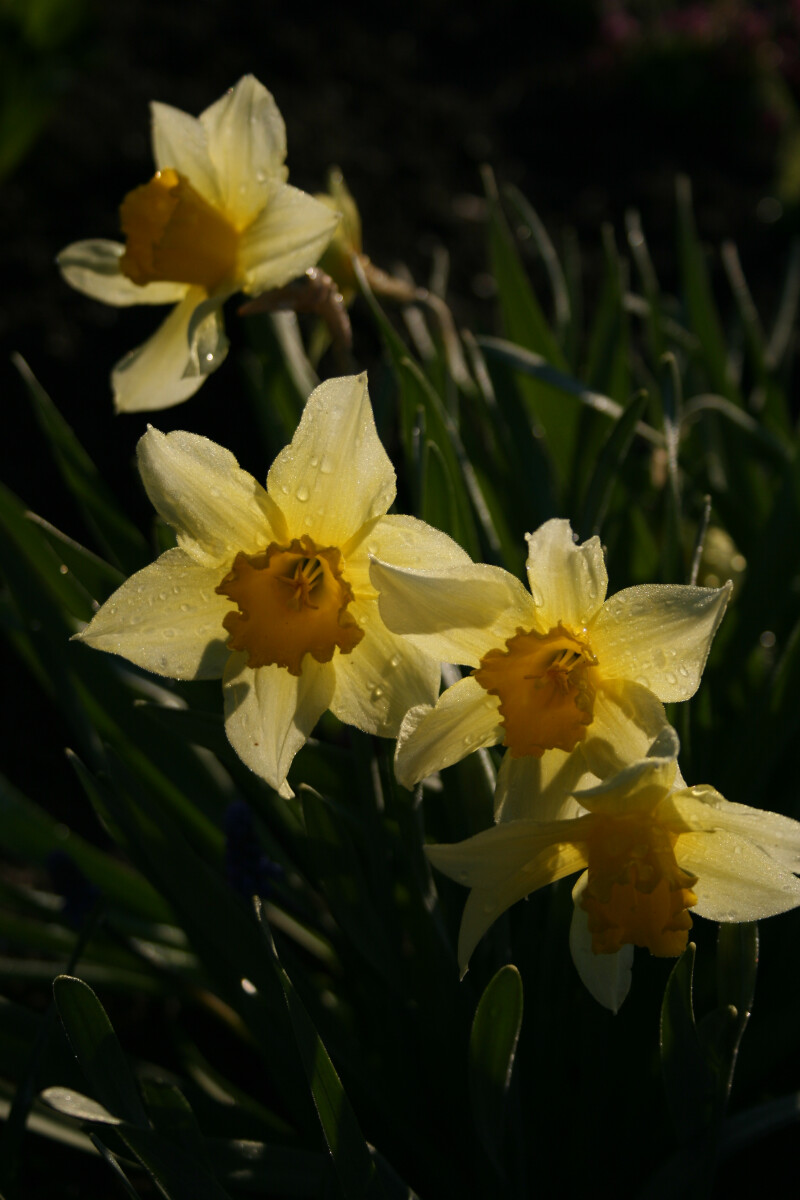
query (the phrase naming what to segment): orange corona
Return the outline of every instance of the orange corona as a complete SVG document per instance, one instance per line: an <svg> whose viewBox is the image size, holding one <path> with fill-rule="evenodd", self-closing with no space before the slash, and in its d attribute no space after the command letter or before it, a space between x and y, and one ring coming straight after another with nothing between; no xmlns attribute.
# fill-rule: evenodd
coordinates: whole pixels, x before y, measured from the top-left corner
<svg viewBox="0 0 800 1200"><path fill-rule="evenodd" d="M685 949L692 922L688 909L698 902L693 890L698 878L677 865L674 852L677 836L643 813L628 816L606 817L594 815L586 820L592 831L587 839L588 881L580 902L587 913L594 953L615 954L625 943L646 947L656 956L678 956Z"/></svg>
<svg viewBox="0 0 800 1200"><path fill-rule="evenodd" d="M239 234L226 217L205 200L182 175L169 167L156 173L150 182L131 191L120 205L121 228L126 236L126 249L120 261L120 270L137 285L167 281L201 286L210 293L235 276Z"/></svg>
<svg viewBox="0 0 800 1200"><path fill-rule="evenodd" d="M541 757L546 750L557 748L570 753L585 736L587 726L592 722L595 691L593 677L597 662L588 644L559 624L544 635L518 628L516 635L506 640L506 650L494 649L487 652L473 674L479 684L489 693L499 697L505 735L504 743L513 757L528 756Z"/></svg>
<svg viewBox="0 0 800 1200"><path fill-rule="evenodd" d="M337 547L319 547L305 534L301 539L293 539L287 547L271 542L264 552L254 555L238 553L231 570L216 589L217 593L228 596L239 608L224 618L223 625L229 634L228 649L247 653L250 668L274 665L283 667L296 676L301 676L303 656L308 653L320 663L330 662L336 649L349 654L363 638L363 632L347 609L353 598L352 590L341 573L341 554Z"/></svg>

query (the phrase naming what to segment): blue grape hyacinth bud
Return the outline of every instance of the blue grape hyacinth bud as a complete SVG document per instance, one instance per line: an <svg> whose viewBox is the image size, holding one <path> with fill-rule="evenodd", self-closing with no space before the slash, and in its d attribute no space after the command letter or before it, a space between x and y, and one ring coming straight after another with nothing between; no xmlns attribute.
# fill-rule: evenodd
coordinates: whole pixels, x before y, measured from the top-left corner
<svg viewBox="0 0 800 1200"><path fill-rule="evenodd" d="M243 800L236 800L230 804L225 814L224 824L226 840L225 858L227 879L231 887L249 899L255 894L265 899L272 895L274 882L283 878L283 869L271 860L261 849L250 808Z"/></svg>

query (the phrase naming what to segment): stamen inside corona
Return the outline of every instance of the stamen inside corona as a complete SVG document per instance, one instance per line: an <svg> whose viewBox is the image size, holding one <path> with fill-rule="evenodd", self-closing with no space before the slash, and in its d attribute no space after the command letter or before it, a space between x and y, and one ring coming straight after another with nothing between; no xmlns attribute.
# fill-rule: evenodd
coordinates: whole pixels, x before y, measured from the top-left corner
<svg viewBox="0 0 800 1200"><path fill-rule="evenodd" d="M305 535L285 546L272 542L263 553L250 555L240 552L235 558L232 569L216 589L217 593L230 597L238 606L238 611L227 613L222 624L230 635L227 645L229 649L247 653L250 668L272 665L284 666L292 675L301 676L303 656L308 653L320 663L330 662L337 647L341 653L350 653L364 636L347 607L353 601L353 591L341 574L341 554L337 547L318 548L310 537Z"/></svg>
<svg viewBox="0 0 800 1200"><path fill-rule="evenodd" d="M201 286L211 293L235 273L239 234L223 215L203 198L182 175L169 167L156 173L150 182L129 192L120 206L121 227L126 237L126 249L120 260L120 270L137 285L160 281L182 282Z"/></svg>
<svg viewBox="0 0 800 1200"><path fill-rule="evenodd" d="M586 727L592 722L595 691L592 678L597 662L588 645L559 624L545 635L518 628L517 634L507 640L505 650L491 649L481 660L480 665L473 673L478 683L490 693L500 698L499 708L505 730L505 744L512 756L541 756L547 749L558 748L570 753L586 734Z"/></svg>
<svg viewBox="0 0 800 1200"><path fill-rule="evenodd" d="M693 890L698 878L678 866L673 852L677 836L650 819L637 815L614 818L595 816L587 843L588 881L580 902L587 913L593 951L599 954L616 953L625 943L646 947L656 956L676 957L685 949L692 922L688 909L698 902Z"/></svg>

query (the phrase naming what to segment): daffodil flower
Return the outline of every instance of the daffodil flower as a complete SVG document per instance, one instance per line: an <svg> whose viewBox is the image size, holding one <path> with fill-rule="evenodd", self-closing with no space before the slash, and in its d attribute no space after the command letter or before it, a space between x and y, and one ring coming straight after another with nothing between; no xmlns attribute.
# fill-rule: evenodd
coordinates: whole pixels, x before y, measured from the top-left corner
<svg viewBox="0 0 800 1200"><path fill-rule="evenodd" d="M576 806L568 798L576 787L591 781L579 750L588 735L610 747L609 769L641 757L667 722L662 702L686 700L696 692L713 636L723 616L730 590L677 585L638 585L606 599L607 573L598 537L576 546L568 520L553 519L528 536L528 592L516 578L500 568L472 563L407 569L380 561L372 562L371 577L380 594L380 611L386 626L435 658L472 667L471 674L446 690L433 708L420 707L410 711L400 730L395 761L398 780L408 787L478 748L503 743L507 748L498 778L496 817L567 816Z"/></svg>
<svg viewBox="0 0 800 1200"><path fill-rule="evenodd" d="M344 722L383 736L395 736L407 708L436 698L441 665L388 630L380 618L376 594L368 579L370 553L407 567L434 560L455 564L469 558L450 538L413 517L386 514L395 497L395 473L377 435L364 375L327 380L310 395L292 442L280 452L269 471L266 490L222 446L182 430L165 435L151 428L138 443L138 462L145 488L160 516L176 530L177 546L125 581L77 637L92 647L118 654L155 673L181 679L223 678L227 738L244 762L284 795L292 795L285 779L293 758L326 708Z"/></svg>
<svg viewBox="0 0 800 1200"><path fill-rule="evenodd" d="M500 915L529 893L578 871L583 871L573 890L574 912L570 938L571 953L583 982L599 1002L616 1012L629 990L634 946L647 947L655 956L677 956L685 949L692 920L690 912L718 922L751 922L800 905L800 823L783 816L730 802L708 785L672 790L677 777L677 737L668 726L654 743L649 756L630 765L598 785L575 793L584 815L556 822L519 819L501 823L458 844L427 846L428 857L440 871L471 889L461 923L458 954L462 974L478 941Z"/></svg>
<svg viewBox="0 0 800 1200"><path fill-rule="evenodd" d="M222 362L227 350L221 312L225 299L238 290L253 295L281 286L314 266L336 228L339 214L287 183L285 124L270 92L252 76L245 76L224 96L196 118L166 104L152 103L152 138L156 172L151 181L127 194L119 210L125 245L100 238L71 244L57 256L61 272L69 284L93 298L118 307L139 304L176 305L156 333L117 364L111 376L116 408L120 411L159 410L185 401Z"/></svg>

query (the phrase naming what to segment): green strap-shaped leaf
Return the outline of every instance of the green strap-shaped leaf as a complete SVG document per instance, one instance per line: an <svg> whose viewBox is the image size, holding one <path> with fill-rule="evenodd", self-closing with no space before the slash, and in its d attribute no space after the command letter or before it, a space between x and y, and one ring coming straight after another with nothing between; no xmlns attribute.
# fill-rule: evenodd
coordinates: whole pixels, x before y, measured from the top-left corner
<svg viewBox="0 0 800 1200"><path fill-rule="evenodd" d="M690 942L670 974L665 991L661 1011L660 1040L661 1066L668 1107L679 1138L687 1142L709 1126L713 1110L713 1080L698 1033L694 1014L692 988L696 945Z"/></svg>
<svg viewBox="0 0 800 1200"><path fill-rule="evenodd" d="M552 366L539 355L507 340L490 336L481 336L476 339L478 345L492 357L499 359L515 370L534 377L544 379L565 396L572 397L587 407L605 415L612 420L618 419L624 410L618 402L601 393L594 391L574 377ZM663 436L649 424L639 421L636 426L636 433L652 444L663 446Z"/></svg>
<svg viewBox="0 0 800 1200"><path fill-rule="evenodd" d="M533 238L540 255L549 279L552 294L555 323L560 336L559 343L569 336L572 319L571 302L565 274L555 248L544 224L530 203L517 188L512 185L505 188L505 193Z"/></svg>
<svg viewBox="0 0 800 1200"><path fill-rule="evenodd" d="M742 268L737 249L733 242L725 242L722 247L722 260L739 314L745 337L745 344L756 382L756 390L753 398L760 410L760 419L780 436L784 438L791 436L792 421L787 397L774 373L767 349L765 333Z"/></svg>
<svg viewBox="0 0 800 1200"><path fill-rule="evenodd" d="M102 890L109 902L148 920L165 921L169 919L169 910L149 884L132 870L82 839L77 833L66 831L63 824L48 816L42 809L16 789L7 779L0 775L0 824L6 849L22 858L41 863L55 850L65 851L87 877Z"/></svg>
<svg viewBox="0 0 800 1200"><path fill-rule="evenodd" d="M111 1171L130 1200L139 1200L139 1196L117 1160L112 1153L104 1144L95 1131L89 1135L92 1143Z"/></svg>
<svg viewBox="0 0 800 1200"><path fill-rule="evenodd" d="M566 358L549 326L514 245L508 225L503 213L493 176L488 171L484 173L484 184L489 204L489 235L490 253L505 324L510 338L542 355L555 366L566 369Z"/></svg>
<svg viewBox="0 0 800 1200"><path fill-rule="evenodd" d="M329 902L333 916L351 942L380 975L395 989L401 986L396 959L392 956L389 931L382 925L379 906L372 896L345 820L337 818L324 799L307 786L300 785L307 836L307 846L313 878L318 880Z"/></svg>
<svg viewBox="0 0 800 1200"><path fill-rule="evenodd" d="M666 500L667 508L665 524L666 532L663 541L663 574L668 582L683 582L687 574L682 541L682 499L678 457L679 453L681 416L683 407L682 382L676 359L672 352L667 352L659 365L659 381L658 397L660 402L665 443L667 472L669 485Z"/></svg>
<svg viewBox="0 0 800 1200"><path fill-rule="evenodd" d="M618 252L612 227L606 224L603 228L603 244L605 267L601 289L590 330L587 361L582 377L594 392L608 396L621 405L627 404L631 391L629 357L629 318L624 303L627 292L628 263ZM586 479L592 471L600 448L607 436L607 425L602 416L590 407L583 405L579 413L579 422L570 482L571 494L577 498L581 493Z"/></svg>
<svg viewBox="0 0 800 1200"><path fill-rule="evenodd" d="M127 1125L116 1129L129 1148L152 1176L167 1200L230 1200L229 1195L209 1172L194 1156L169 1142L151 1130Z"/></svg>
<svg viewBox="0 0 800 1200"><path fill-rule="evenodd" d="M457 430L440 397L390 323L371 291L360 265L354 264L359 284L376 320L391 364L399 392L401 434L415 492L415 509L425 519L448 532L473 556L478 556L479 546L472 505L477 501L479 517L489 517L479 493ZM437 464L430 474L426 463L433 456ZM466 462L467 477L461 469Z"/></svg>
<svg viewBox="0 0 800 1200"><path fill-rule="evenodd" d="M663 326L660 288L638 212L630 209L625 217L628 245L641 282L646 304L644 311L648 342L651 359L655 362L659 361L666 349Z"/></svg>
<svg viewBox="0 0 800 1200"><path fill-rule="evenodd" d="M49 599L59 604L66 612L80 620L89 620L93 614L92 597L87 590L70 571L62 572L63 556L57 553L44 535L37 518L29 513L24 503L4 486L0 484L0 528L20 555L30 563ZM13 569L9 561L8 551L2 551L3 568L9 575L9 583L14 586Z"/></svg>
<svg viewBox="0 0 800 1200"><path fill-rule="evenodd" d="M597 458L597 462L586 489L581 518L579 526L581 538L587 538L600 531L619 472L634 438L637 425L647 406L649 398L647 391L641 391L634 396L611 430Z"/></svg>
<svg viewBox="0 0 800 1200"><path fill-rule="evenodd" d="M758 928L756 923L743 922L719 925L716 961L718 1008L699 1025L699 1033L716 1079L716 1117L721 1119L727 1106L739 1049L749 1018L754 997L758 960Z"/></svg>
<svg viewBox="0 0 800 1200"><path fill-rule="evenodd" d="M58 1086L54 1086L43 1090L40 1098L58 1112L75 1120L118 1126L122 1124L122 1120L98 1102L78 1091Z"/></svg>
<svg viewBox="0 0 800 1200"><path fill-rule="evenodd" d="M230 1200L228 1193L222 1188L204 1161L207 1157L206 1146L198 1130L199 1146L194 1144L188 1149L146 1126L121 1120L91 1098L72 1090L56 1087L45 1090L41 1098L57 1111L74 1119L101 1126L110 1126L153 1178L163 1196L168 1200ZM114 1160L106 1146L103 1156L112 1166Z"/></svg>
<svg viewBox="0 0 800 1200"><path fill-rule="evenodd" d="M620 257L615 241L613 227L604 224L602 235L605 266L603 281L591 328L585 377L590 387L606 394L620 402L625 402L630 392L628 316L624 306L624 297L627 291L627 262Z"/></svg>
<svg viewBox="0 0 800 1200"><path fill-rule="evenodd" d="M123 513L101 478L94 464L68 424L61 415L24 360L16 354L14 360L25 384L40 426L50 445L63 479L104 551L115 565L130 575L152 558L145 538Z"/></svg>
<svg viewBox="0 0 800 1200"><path fill-rule="evenodd" d="M69 976L60 976L53 982L56 1005L80 1064L99 1101L72 1090L58 1087L47 1089L42 1098L63 1114L94 1124L111 1125L152 1176L168 1200L227 1200L227 1195L214 1178L207 1147L190 1107L178 1089L168 1084L148 1081L145 1090L156 1128L152 1129L130 1068L104 1009L90 988L80 980Z"/></svg>
<svg viewBox="0 0 800 1200"><path fill-rule="evenodd" d="M683 297L691 328L699 340L700 354L714 390L741 406L741 397L730 373L727 351L720 320L710 284L703 248L697 235L692 205L691 185L686 177L680 177L677 182L677 222L679 259Z"/></svg>
<svg viewBox="0 0 800 1200"><path fill-rule="evenodd" d="M294 1035L306 1077L345 1200L360 1200L364 1196L374 1200L389 1200L379 1178L367 1144L354 1111L323 1043L278 956L261 903L256 901L257 909L264 933L285 998Z"/></svg>
<svg viewBox="0 0 800 1200"><path fill-rule="evenodd" d="M493 178L488 172L484 180L489 202L489 247L492 270L496 282L504 329L509 340L540 356L557 369L567 370L567 362L561 347L550 329L518 255L500 205ZM563 482L569 478L578 426L578 413L574 406L569 405L545 377L520 378L519 385L530 416L545 433L547 446L558 477Z"/></svg>
<svg viewBox="0 0 800 1200"><path fill-rule="evenodd" d="M469 1047L469 1068L470 1096L475 1127L482 1143L493 1162L499 1167L502 1161L505 1105L513 1068L523 1012L523 991L521 977L516 967L510 964L501 968L488 984L478 1004L471 1032Z"/></svg>
<svg viewBox="0 0 800 1200"><path fill-rule="evenodd" d="M142 1103L133 1074L103 1007L91 988L81 980L66 974L56 977L53 985L54 997L58 1011L73 1050L92 1089L100 1104L114 1116L142 1128L148 1128L148 1118Z"/></svg>
<svg viewBox="0 0 800 1200"><path fill-rule="evenodd" d="M38 527L60 560L59 571L61 575L72 575L83 587L93 600L99 603L104 602L115 589L121 585L125 578L121 571L111 565L35 513L29 512L26 517Z"/></svg>

